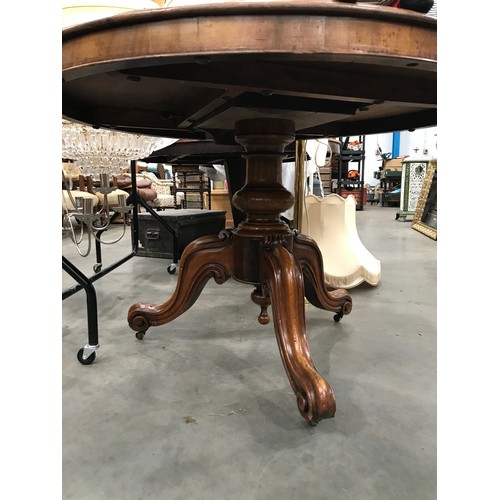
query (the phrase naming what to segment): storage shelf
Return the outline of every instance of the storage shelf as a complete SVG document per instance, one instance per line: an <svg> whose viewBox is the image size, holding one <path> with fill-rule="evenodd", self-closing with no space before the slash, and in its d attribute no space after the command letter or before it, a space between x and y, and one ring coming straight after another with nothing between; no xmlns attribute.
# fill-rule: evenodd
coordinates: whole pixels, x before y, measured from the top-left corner
<svg viewBox="0 0 500 500"><path fill-rule="evenodd" d="M173 168L175 190L174 191L175 199L178 192L185 193L184 199L182 201L182 208L188 208L188 202L192 202L192 200L188 200L187 194L199 194L199 199L197 205L200 209L204 209L204 204L205 198L204 194L207 193L206 198L208 198L208 209L211 210L211 190L210 181L205 179L205 174L196 165L190 166L180 166L174 165Z"/></svg>
<svg viewBox="0 0 500 500"><path fill-rule="evenodd" d="M361 211L366 203L367 193L364 187L365 148L365 136L357 136L359 142L363 147L363 149L357 150L345 149L341 149L338 159L337 184L336 193L344 197L350 194L354 195L356 199L356 209ZM353 180L346 178L349 170L357 170L359 173L359 180ZM341 142L344 146L349 142L350 136L344 138L340 138ZM356 164L356 169L348 168L351 162ZM350 186L354 189L346 189L346 186Z"/></svg>

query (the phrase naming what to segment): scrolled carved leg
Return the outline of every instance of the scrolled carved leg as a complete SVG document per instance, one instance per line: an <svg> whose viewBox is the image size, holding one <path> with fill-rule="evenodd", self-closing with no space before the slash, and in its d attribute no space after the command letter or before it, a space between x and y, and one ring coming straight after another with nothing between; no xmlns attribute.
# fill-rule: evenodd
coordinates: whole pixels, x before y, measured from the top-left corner
<svg viewBox="0 0 500 500"><path fill-rule="evenodd" d="M309 424L316 425L321 419L330 418L335 415L336 405L335 397L332 389L328 383L318 372L315 367L310 353L305 324L305 314L304 291L302 272L298 261L286 248L278 242L262 245L260 258L262 283L269 288L275 330L280 353L286 373L297 398L297 404L300 412Z"/></svg>
<svg viewBox="0 0 500 500"><path fill-rule="evenodd" d="M320 250L315 241L307 235L296 233L294 240L292 252L299 262L303 272L305 285L305 294L308 301L316 307L336 313L335 320L338 321L345 315L350 313L352 309L352 299L347 291L343 289L334 289L327 286L324 280L324 272L322 255Z"/></svg>
<svg viewBox="0 0 500 500"><path fill-rule="evenodd" d="M173 294L164 304L150 304L140 303L130 306L128 314L128 323L131 328L142 335L151 326L160 326L173 320L189 309L196 301L209 279L213 278L217 283L221 284L228 280L234 273L233 237L229 231L223 231L217 236L206 236L199 238L191 243L185 248L180 264L177 285Z"/></svg>

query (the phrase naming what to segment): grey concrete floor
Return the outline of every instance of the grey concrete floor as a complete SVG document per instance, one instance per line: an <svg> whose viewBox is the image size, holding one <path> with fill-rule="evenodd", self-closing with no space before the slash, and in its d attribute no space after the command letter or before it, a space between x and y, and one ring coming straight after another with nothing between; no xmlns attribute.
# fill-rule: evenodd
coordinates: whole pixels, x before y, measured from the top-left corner
<svg viewBox="0 0 500 500"><path fill-rule="evenodd" d="M427 500L436 498L436 242L411 228L411 222L395 221L396 207L369 206L356 213L358 234L369 251L382 262L382 279L377 288L364 284L350 290L354 302L352 313L335 324L330 313L306 303L306 321L311 352L317 369L333 387L337 398L337 415L311 428L300 415L279 355L272 323L264 326L257 323L258 307L249 299L253 287L230 280L221 286L210 280L192 309L167 325L150 329L141 342L127 324L127 309L136 302L162 303L172 295L178 277L167 272L169 260L136 256L95 283L98 301L100 347L93 365L84 366L77 361L76 352L87 343L86 295L82 290L63 301L62 308L62 460L63 498L72 500L241 499ZM63 254L90 276L96 255L80 258L67 235L63 235ZM130 252L129 232L120 243L102 248L105 267ZM63 290L76 283L63 272Z"/></svg>

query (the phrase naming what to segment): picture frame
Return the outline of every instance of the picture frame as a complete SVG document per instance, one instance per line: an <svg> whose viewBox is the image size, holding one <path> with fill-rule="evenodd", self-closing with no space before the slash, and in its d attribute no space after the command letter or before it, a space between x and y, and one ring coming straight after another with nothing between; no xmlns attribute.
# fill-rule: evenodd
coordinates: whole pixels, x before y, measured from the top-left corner
<svg viewBox="0 0 500 500"><path fill-rule="evenodd" d="M412 224L412 228L437 241L437 161L432 160L428 165L420 193Z"/></svg>

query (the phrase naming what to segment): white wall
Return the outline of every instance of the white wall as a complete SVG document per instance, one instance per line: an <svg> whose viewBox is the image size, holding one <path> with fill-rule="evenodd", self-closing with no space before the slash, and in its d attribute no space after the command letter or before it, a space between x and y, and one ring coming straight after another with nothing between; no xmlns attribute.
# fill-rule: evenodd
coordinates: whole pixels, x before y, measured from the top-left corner
<svg viewBox="0 0 500 500"><path fill-rule="evenodd" d="M421 128L411 132L406 130L400 132L400 146L399 157L410 156L415 156L432 159L437 158L437 127ZM380 157L376 153L379 144L383 153L392 153L393 137L393 133L384 133L386 134L365 135L365 173L364 175L365 183L374 186L378 184L379 180L375 179L374 172L377 172L382 163ZM418 148L418 152L414 152L415 148Z"/></svg>
<svg viewBox="0 0 500 500"><path fill-rule="evenodd" d="M431 127L429 128L418 129L413 132L405 131L401 133L400 154L413 156L415 155L426 158L437 158L437 127ZM413 151L418 147L418 152Z"/></svg>

